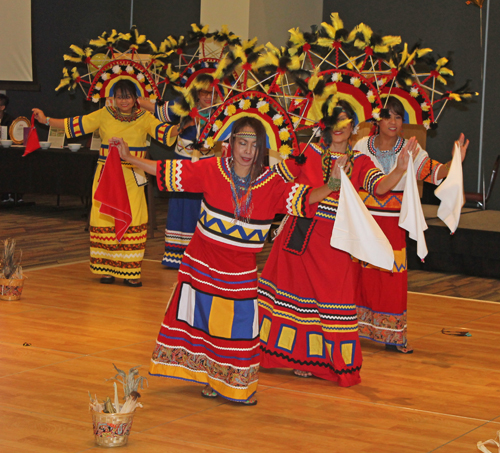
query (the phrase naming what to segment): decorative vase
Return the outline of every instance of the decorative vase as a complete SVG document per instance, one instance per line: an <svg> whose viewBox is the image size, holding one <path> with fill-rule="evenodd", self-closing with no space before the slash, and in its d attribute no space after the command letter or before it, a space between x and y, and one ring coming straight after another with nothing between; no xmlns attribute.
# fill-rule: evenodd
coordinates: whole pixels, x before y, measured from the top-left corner
<svg viewBox="0 0 500 453"><path fill-rule="evenodd" d="M20 278L22 279L10 278L12 279L0 278L0 300L4 300L9 301L18 300L21 298L25 277Z"/></svg>
<svg viewBox="0 0 500 453"><path fill-rule="evenodd" d="M119 447L127 444L128 439L132 426L135 411L130 413L119 413L111 414L93 411L92 412L92 416L95 441L97 445L105 447Z"/></svg>

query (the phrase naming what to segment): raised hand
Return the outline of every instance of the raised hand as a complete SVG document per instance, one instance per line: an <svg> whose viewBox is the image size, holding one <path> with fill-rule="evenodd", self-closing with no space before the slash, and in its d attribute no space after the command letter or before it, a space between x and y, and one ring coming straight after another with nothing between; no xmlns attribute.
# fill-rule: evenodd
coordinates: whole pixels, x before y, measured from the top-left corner
<svg viewBox="0 0 500 453"><path fill-rule="evenodd" d="M455 142L459 147L461 155L461 161L463 162L465 158L467 150L469 143L469 139L465 140L465 137L463 133L461 133L457 141ZM452 151L452 156L453 154L453 149Z"/></svg>

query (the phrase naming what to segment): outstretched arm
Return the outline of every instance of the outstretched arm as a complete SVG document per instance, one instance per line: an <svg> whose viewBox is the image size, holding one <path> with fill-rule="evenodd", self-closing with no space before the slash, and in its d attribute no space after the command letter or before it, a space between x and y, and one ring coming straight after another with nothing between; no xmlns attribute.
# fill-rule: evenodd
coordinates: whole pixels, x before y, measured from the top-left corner
<svg viewBox="0 0 500 453"><path fill-rule="evenodd" d="M458 144L461 154L461 158L462 162L464 161L469 143L469 140L465 140L465 137L463 133L461 133L458 140L453 143ZM443 179L448 175L451 164L451 160L445 164L441 165L441 166L438 170L437 175L437 179ZM454 146L452 152L453 154Z"/></svg>
<svg viewBox="0 0 500 453"><path fill-rule="evenodd" d="M59 119L48 117L46 116L42 110L37 108L33 108L32 111L36 120L40 123L46 125L57 128L64 129L64 119Z"/></svg>
<svg viewBox="0 0 500 453"><path fill-rule="evenodd" d="M387 175L381 180L376 189L376 195L383 195L392 190L401 179L407 170L409 160L411 155L415 154L417 146L417 141L415 137L411 137L408 142L403 149L399 154L397 160L397 164L393 171Z"/></svg>
<svg viewBox="0 0 500 453"><path fill-rule="evenodd" d="M156 169L157 163L156 161L133 156L130 152L128 144L122 138L114 137L109 140L110 145L115 144L119 151L120 157L124 160L152 175L156 175Z"/></svg>

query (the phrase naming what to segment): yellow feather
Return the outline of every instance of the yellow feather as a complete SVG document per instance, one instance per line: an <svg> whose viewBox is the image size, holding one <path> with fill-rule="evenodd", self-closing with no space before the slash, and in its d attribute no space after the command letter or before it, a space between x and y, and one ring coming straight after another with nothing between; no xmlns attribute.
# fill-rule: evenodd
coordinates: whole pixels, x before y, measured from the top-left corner
<svg viewBox="0 0 500 453"><path fill-rule="evenodd" d="M408 47L407 43L404 43L404 48L402 52L401 53L400 65L403 67L407 59L408 55Z"/></svg>
<svg viewBox="0 0 500 453"><path fill-rule="evenodd" d="M357 31L362 33L365 41L367 43L369 42L371 37L373 34L373 32L371 28L365 24L364 23L360 23L356 28L357 28Z"/></svg>
<svg viewBox="0 0 500 453"><path fill-rule="evenodd" d="M387 35L389 36L384 36L382 39L383 45L386 46L393 47L400 44L401 42L401 37L399 36L395 36Z"/></svg>
<svg viewBox="0 0 500 453"><path fill-rule="evenodd" d="M441 57L436 63L436 70L440 71L439 70L440 68L448 63L448 59L444 57Z"/></svg>
<svg viewBox="0 0 500 453"><path fill-rule="evenodd" d="M340 130L344 128L352 122L352 120L347 118L347 119L342 120L337 122L334 126L334 131ZM330 112L330 116L333 112L333 110L331 114Z"/></svg>
<svg viewBox="0 0 500 453"><path fill-rule="evenodd" d="M447 82L445 78L440 75L439 74L436 78L444 85L447 85Z"/></svg>
<svg viewBox="0 0 500 453"><path fill-rule="evenodd" d="M196 33L201 32L201 29L196 25L198 24L195 23L191 24L191 26L192 30Z"/></svg>
<svg viewBox="0 0 500 453"><path fill-rule="evenodd" d="M318 75L318 68L316 68L313 73L309 79L308 83L308 87L310 91L313 91L320 79L320 78Z"/></svg>
<svg viewBox="0 0 500 453"><path fill-rule="evenodd" d="M83 50L79 47L75 45L71 45L70 48L73 52L79 55L84 56L85 54Z"/></svg>
<svg viewBox="0 0 500 453"><path fill-rule="evenodd" d="M69 61L77 63L81 63L82 62L82 58L76 57L69 55L64 54L63 58L65 61Z"/></svg>
<svg viewBox="0 0 500 453"><path fill-rule="evenodd" d="M418 49L417 52L417 57L420 58L425 55L433 51L429 48L425 48L423 49Z"/></svg>
<svg viewBox="0 0 500 453"><path fill-rule="evenodd" d="M329 38L318 38L316 44L322 47L331 47L332 45L332 40Z"/></svg>
<svg viewBox="0 0 500 453"><path fill-rule="evenodd" d="M462 99L461 99L460 95L459 95L455 93L450 93L449 96L449 98L458 102L461 102Z"/></svg>
<svg viewBox="0 0 500 453"><path fill-rule="evenodd" d="M299 47L303 46L306 42L305 38L304 40L304 36L300 31L298 27L297 28L293 28L288 30L290 34L290 38L289 39L292 44L297 47Z"/></svg>
<svg viewBox="0 0 500 453"><path fill-rule="evenodd" d="M443 75L447 75L452 76L454 75L453 71L447 68L443 68L445 67L441 68L440 68L438 72Z"/></svg>
<svg viewBox="0 0 500 453"><path fill-rule="evenodd" d="M327 33L330 38L335 39L336 29L331 25L325 22L323 22L322 21L321 26Z"/></svg>
<svg viewBox="0 0 500 453"><path fill-rule="evenodd" d="M55 89L55 91L57 91L66 86L70 83L70 79L68 78L62 78L59 84Z"/></svg>
<svg viewBox="0 0 500 453"><path fill-rule="evenodd" d="M300 57L296 56L294 56L292 57L290 62L287 66L290 71L292 71L300 69L302 66L302 62L304 58L305 55L303 53Z"/></svg>
<svg viewBox="0 0 500 453"><path fill-rule="evenodd" d="M118 36L118 38L123 40L127 41L131 39L131 34L129 33L125 34L121 33Z"/></svg>
<svg viewBox="0 0 500 453"><path fill-rule="evenodd" d="M213 75L214 78L220 80L222 77L227 67L232 61L232 60L227 54L218 64L218 65Z"/></svg>
<svg viewBox="0 0 500 453"><path fill-rule="evenodd" d="M330 16L333 27L337 30L344 28L344 26L343 22L340 18L338 13L335 12L330 14L332 15Z"/></svg>
<svg viewBox="0 0 500 453"><path fill-rule="evenodd" d="M209 31L209 25L205 25L202 29L201 31L203 34L207 34Z"/></svg>
<svg viewBox="0 0 500 453"><path fill-rule="evenodd" d="M279 64L279 60L274 54L269 51L265 53L260 55L256 62L255 63L255 68L258 69L269 65L277 67Z"/></svg>
<svg viewBox="0 0 500 453"><path fill-rule="evenodd" d="M151 48L153 52L154 53L158 53L158 49L156 45L150 40L147 41Z"/></svg>
<svg viewBox="0 0 500 453"><path fill-rule="evenodd" d="M255 37L251 40L245 40L240 47L245 50L249 49L253 47L254 47L257 42L258 38L256 37Z"/></svg>
<svg viewBox="0 0 500 453"><path fill-rule="evenodd" d="M101 37L89 41L89 44L96 47L102 47L106 45L107 44L107 40Z"/></svg>

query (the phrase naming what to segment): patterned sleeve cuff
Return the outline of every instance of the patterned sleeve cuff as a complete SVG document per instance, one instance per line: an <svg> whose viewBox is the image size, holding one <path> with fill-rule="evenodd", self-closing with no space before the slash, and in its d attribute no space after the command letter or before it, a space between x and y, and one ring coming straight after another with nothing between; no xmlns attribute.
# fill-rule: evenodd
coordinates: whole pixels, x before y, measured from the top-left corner
<svg viewBox="0 0 500 453"><path fill-rule="evenodd" d="M286 161L281 161L273 167L273 171L280 175L283 179L284 181L289 182L294 180L295 178L294 174L291 172L286 163Z"/></svg>
<svg viewBox="0 0 500 453"><path fill-rule="evenodd" d="M291 215L301 217L313 217L315 212L317 208L317 203L312 205L309 204L309 200L312 190L313 189L309 186L301 184L293 184L286 201L286 212Z"/></svg>
<svg viewBox="0 0 500 453"><path fill-rule="evenodd" d="M178 192L183 192L184 190L182 184L182 169L183 163L181 159L173 159L169 160L161 160L157 161L157 168L156 173L158 189L161 191Z"/></svg>
<svg viewBox="0 0 500 453"><path fill-rule="evenodd" d="M160 106L157 101L155 105L155 117L161 121L162 122L170 122L172 121L169 115L169 112L168 103L164 103L164 104Z"/></svg>
<svg viewBox="0 0 500 453"><path fill-rule="evenodd" d="M72 138L79 137L86 134L83 127L82 116L78 116L80 117L64 118L65 133L67 138Z"/></svg>
<svg viewBox="0 0 500 453"><path fill-rule="evenodd" d="M372 195L375 195L376 191L378 185L385 176L380 170L376 168L371 168L373 169L368 170L364 178L363 187L366 191Z"/></svg>

